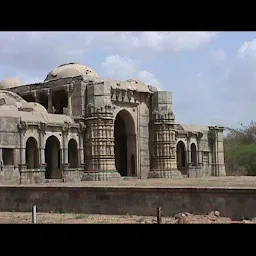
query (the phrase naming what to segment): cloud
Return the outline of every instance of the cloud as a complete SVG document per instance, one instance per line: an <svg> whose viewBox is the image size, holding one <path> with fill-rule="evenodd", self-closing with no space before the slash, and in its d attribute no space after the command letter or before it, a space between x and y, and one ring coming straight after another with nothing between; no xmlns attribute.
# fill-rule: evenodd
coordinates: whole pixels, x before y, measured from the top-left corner
<svg viewBox="0 0 256 256"><path fill-rule="evenodd" d="M122 55L129 54L137 56L138 54L148 58L160 54L164 54L178 52L188 50L195 50L209 43L217 36L217 32L0 32L0 67L4 66L17 71L37 76L47 72L58 65L69 62L79 62L84 63L86 58L86 64L91 61L87 58L94 50L107 51L109 55L119 54Z"/></svg>
<svg viewBox="0 0 256 256"><path fill-rule="evenodd" d="M202 89L203 88L207 86L207 82L205 76L203 72L199 72L196 77L196 86Z"/></svg>
<svg viewBox="0 0 256 256"><path fill-rule="evenodd" d="M217 48L219 49L211 50L210 53L213 59L219 62L222 62L227 60L227 56L226 51L222 48Z"/></svg>
<svg viewBox="0 0 256 256"><path fill-rule="evenodd" d="M222 115L227 117L228 122L233 125L234 123L237 127L241 122L248 124L252 120L256 120L256 114L251 110L256 108L256 44L256 40L244 42L237 50L236 55L233 59L229 61L229 65L225 70L226 79L224 84L222 88L218 90L219 97L221 98Z"/></svg>
<svg viewBox="0 0 256 256"><path fill-rule="evenodd" d="M93 34L93 39L90 40L90 42L97 42L108 47L110 49L117 50L123 52L130 52L159 53L168 53L178 52L186 50L193 50L197 49L213 40L219 34L215 32L120 32L104 32L102 33L97 33Z"/></svg>
<svg viewBox="0 0 256 256"><path fill-rule="evenodd" d="M247 59L250 58L248 59L255 58L256 56L256 39L255 39L251 41L248 41L244 42L242 46L238 49L237 54L239 58Z"/></svg>
<svg viewBox="0 0 256 256"><path fill-rule="evenodd" d="M113 55L106 57L106 58L101 65L102 69L102 73L106 75L107 77L112 78L123 80L132 79L138 79L144 82L144 83L156 86L159 86L159 82L154 75L150 72L146 70L139 70L139 63L127 57L122 57L118 55Z"/></svg>

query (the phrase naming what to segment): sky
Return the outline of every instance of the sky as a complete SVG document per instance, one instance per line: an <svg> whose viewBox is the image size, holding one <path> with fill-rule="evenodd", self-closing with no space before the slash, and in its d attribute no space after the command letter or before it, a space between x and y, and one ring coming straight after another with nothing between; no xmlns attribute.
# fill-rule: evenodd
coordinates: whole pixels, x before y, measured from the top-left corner
<svg viewBox="0 0 256 256"><path fill-rule="evenodd" d="M0 80L12 77L19 78L23 84L43 81L48 73L56 67L64 63L75 62L86 65L92 68L103 78L111 78L117 80L138 79L148 84L157 86L164 90L171 91L173 96L173 109L177 123L209 125L221 125L227 127L240 127L241 124L248 125L252 120L256 121L256 80L256 32L151 32L0 32Z"/></svg>

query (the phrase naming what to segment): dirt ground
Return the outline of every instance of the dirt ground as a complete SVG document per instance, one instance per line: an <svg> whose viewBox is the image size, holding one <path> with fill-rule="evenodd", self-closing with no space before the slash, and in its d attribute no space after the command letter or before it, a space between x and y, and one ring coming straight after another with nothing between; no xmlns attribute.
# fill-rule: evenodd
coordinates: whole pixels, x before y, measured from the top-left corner
<svg viewBox="0 0 256 256"><path fill-rule="evenodd" d="M213 187L236 188L256 188L256 176L252 177L253 176L228 176L224 177L217 177L195 178L173 179L147 179L143 180L139 179L127 179L112 181L97 181L81 182L71 183L73 182L39 184L25 185L15 185L18 186L24 187L29 186L56 186L67 187L71 186L84 187L159 187L163 188L168 187ZM0 185L5 187L9 185L7 185Z"/></svg>
<svg viewBox="0 0 256 256"><path fill-rule="evenodd" d="M71 186L84 187L155 187L163 188L172 187L206 187L237 188L249 188L256 189L256 177L242 176L229 176L225 177L192 178L176 179L152 179L142 180L138 179L113 181L66 183L60 183L38 184L36 186L48 186L67 187ZM37 223L40 224L114 224L152 224L156 223L156 216L143 216L125 215L121 216L117 215L71 214L65 213L66 214L55 213L37 213ZM256 223L256 219L251 220L233 221L230 218L222 217L221 213L217 216L211 213L207 215L195 215L186 213L183 219L183 223L194 224L200 223L201 224L217 224L224 223L222 224L243 223ZM32 223L32 213L12 212L0 212L0 223L27 224ZM164 224L173 224L178 222L178 219L174 217L163 217L162 222ZM20 186L34 186L36 185L17 185Z"/></svg>
<svg viewBox="0 0 256 256"><path fill-rule="evenodd" d="M117 215L103 215L81 214L71 214L49 213L37 213L37 223L40 224L156 224L156 217L152 216L143 216L125 215L121 216ZM212 213L205 215L194 215L186 213L186 215L182 224L218 224L247 223L256 223L256 220L237 221L233 221L229 218L218 216L216 216ZM0 212L0 224L32 224L32 213L16 212ZM174 224L178 222L178 219L173 217L162 217L162 224Z"/></svg>

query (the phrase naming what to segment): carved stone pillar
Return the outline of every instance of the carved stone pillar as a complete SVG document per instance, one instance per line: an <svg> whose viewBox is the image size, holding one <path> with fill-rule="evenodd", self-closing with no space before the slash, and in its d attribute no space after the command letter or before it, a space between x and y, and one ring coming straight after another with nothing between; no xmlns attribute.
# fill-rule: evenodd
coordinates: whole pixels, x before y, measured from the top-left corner
<svg viewBox="0 0 256 256"><path fill-rule="evenodd" d="M69 114L71 117L73 112L72 109L72 96L74 88L74 86L72 82L71 84L65 87L65 91L67 92L68 96L68 108Z"/></svg>
<svg viewBox="0 0 256 256"><path fill-rule="evenodd" d="M186 169L192 162L191 155L191 151L190 140L193 134L190 132L188 132L187 137L187 152L186 157L187 155L186 159L187 157L186 162Z"/></svg>
<svg viewBox="0 0 256 256"><path fill-rule="evenodd" d="M25 136L28 126L26 122L22 121L20 121L19 125L18 123L18 127L20 138L20 160L19 167L20 171L27 168L26 163L26 151Z"/></svg>
<svg viewBox="0 0 256 256"><path fill-rule="evenodd" d="M68 136L69 128L69 124L68 122L64 122L64 124L62 128L63 147L63 168L64 170L68 168L69 168L68 155Z"/></svg>
<svg viewBox="0 0 256 256"><path fill-rule="evenodd" d="M44 169L46 167L45 158L45 149L44 138L47 127L47 124L42 122L40 122L38 126L39 136L39 157L40 169Z"/></svg>
<svg viewBox="0 0 256 256"><path fill-rule="evenodd" d="M201 139L203 135L203 133L199 132L197 135L197 161L198 165L202 165L203 161L202 160L202 152L200 142L201 144Z"/></svg>
<svg viewBox="0 0 256 256"><path fill-rule="evenodd" d="M163 178L182 177L181 173L177 170L176 147L176 133L174 129L174 117L173 113L169 113L161 114L155 112L152 117L150 125L150 134L151 156L151 166L148 178Z"/></svg>
<svg viewBox="0 0 256 256"><path fill-rule="evenodd" d="M79 124L78 137L79 135L79 163L81 167L84 167L84 138L85 126L81 121Z"/></svg>
<svg viewBox="0 0 256 256"><path fill-rule="evenodd" d="M32 91L32 94L35 100L35 102L37 102L38 104L39 100L39 96L36 90Z"/></svg>
<svg viewBox="0 0 256 256"><path fill-rule="evenodd" d="M95 108L94 106L89 104L86 109L85 126L86 124L85 135L85 172L83 176L82 180L106 180L120 178L120 174L116 170L115 166L114 143L114 122L113 111L111 105L103 106L99 108Z"/></svg>
<svg viewBox="0 0 256 256"><path fill-rule="evenodd" d="M52 113L53 112L52 97L52 93L50 89L49 88L46 92L48 99L48 111L47 109L48 113Z"/></svg>

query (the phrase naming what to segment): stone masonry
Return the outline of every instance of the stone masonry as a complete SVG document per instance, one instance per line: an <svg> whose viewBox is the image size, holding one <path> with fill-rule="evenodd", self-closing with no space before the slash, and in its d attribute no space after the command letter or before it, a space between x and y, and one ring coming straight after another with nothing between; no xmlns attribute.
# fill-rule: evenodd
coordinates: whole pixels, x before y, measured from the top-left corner
<svg viewBox="0 0 256 256"><path fill-rule="evenodd" d="M171 178L217 176L225 176L225 171L223 145L223 127L201 126L176 124L172 106L172 93L164 91L135 79L130 79L126 81L119 81L103 79L92 69L84 65L73 63L68 63L60 66L48 73L45 80L40 83L23 85L15 78L4 79L0 84L0 183L17 184L55 182L65 181L104 180L127 178Z"/></svg>

